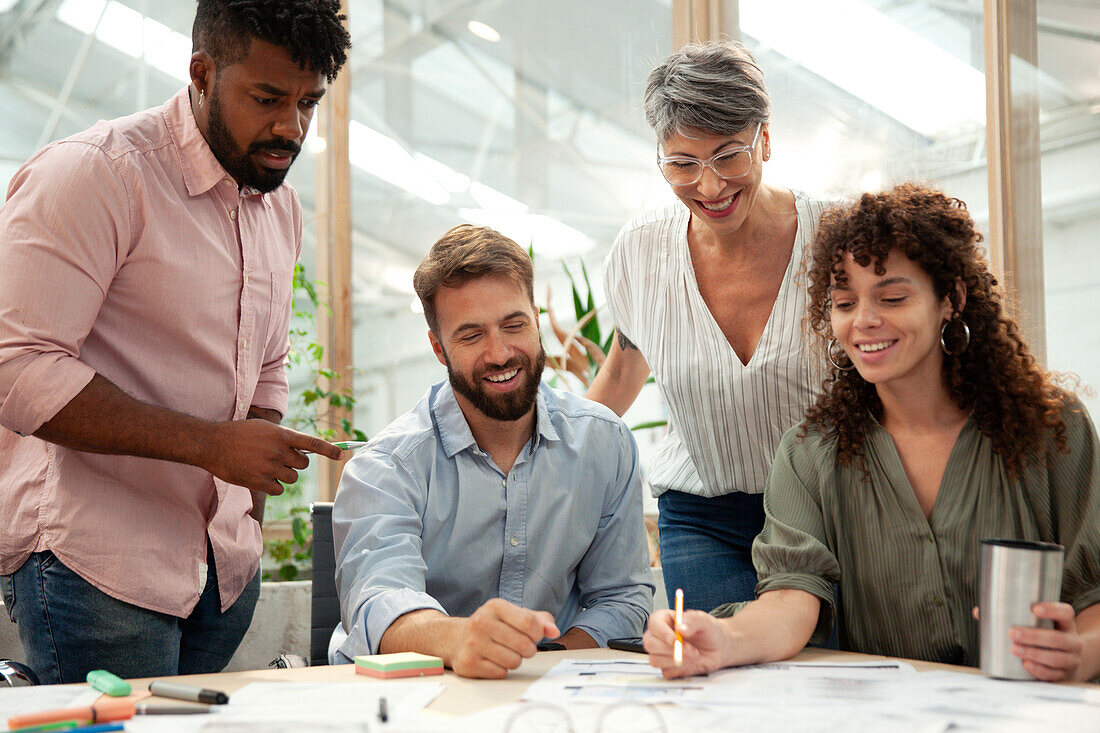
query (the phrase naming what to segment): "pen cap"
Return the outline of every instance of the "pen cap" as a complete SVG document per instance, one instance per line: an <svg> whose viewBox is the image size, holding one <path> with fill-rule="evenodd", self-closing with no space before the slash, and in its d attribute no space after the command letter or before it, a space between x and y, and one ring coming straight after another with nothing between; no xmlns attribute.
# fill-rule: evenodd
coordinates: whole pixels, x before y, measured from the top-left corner
<svg viewBox="0 0 1100 733"><path fill-rule="evenodd" d="M100 670L90 671L86 677L87 682L95 689L108 695L114 697L123 697L131 694L132 690L131 685L124 680L106 670Z"/></svg>

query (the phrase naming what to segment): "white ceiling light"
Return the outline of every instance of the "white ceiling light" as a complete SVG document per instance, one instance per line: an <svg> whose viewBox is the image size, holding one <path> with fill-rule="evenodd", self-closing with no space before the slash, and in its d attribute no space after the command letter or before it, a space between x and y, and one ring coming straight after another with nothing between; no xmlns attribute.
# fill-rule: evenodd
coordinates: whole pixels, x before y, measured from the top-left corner
<svg viewBox="0 0 1100 733"><path fill-rule="evenodd" d="M183 82L189 81L188 64L192 49L191 39L115 0L106 3L102 0L66 0L58 8L56 16L58 20L85 34L94 32L99 41L132 58L144 58L147 64ZM102 21L97 24L102 12Z"/></svg>
<svg viewBox="0 0 1100 733"><path fill-rule="evenodd" d="M863 191L874 192L880 191L883 187L883 177L880 171L876 170L872 170L865 173L860 180L859 189Z"/></svg>
<svg viewBox="0 0 1100 733"><path fill-rule="evenodd" d="M458 215L476 225L491 227L512 239L525 248L531 246L539 256L556 258L584 253L594 246L593 240L581 232L550 216L524 212L461 208Z"/></svg>
<svg viewBox="0 0 1100 733"><path fill-rule="evenodd" d="M0 12L6 12L12 8L18 0L0 0Z"/></svg>
<svg viewBox="0 0 1100 733"><path fill-rule="evenodd" d="M424 154L417 152L413 154L413 158L445 188L452 193L460 193L469 189L471 185L471 178Z"/></svg>
<svg viewBox="0 0 1100 733"><path fill-rule="evenodd" d="M414 271L410 268L392 265L388 265L384 268L383 275L383 282L391 288L411 295L416 293L413 287L413 279Z"/></svg>
<svg viewBox="0 0 1100 733"><path fill-rule="evenodd" d="M523 213L528 211L529 207L522 202L498 191L480 182L474 182L469 187L471 195L480 207L487 210L511 213Z"/></svg>
<svg viewBox="0 0 1100 733"><path fill-rule="evenodd" d="M318 155L324 152L327 148L327 141L317 133L317 125L311 125L308 131L304 144L307 151L312 154Z"/></svg>
<svg viewBox="0 0 1100 733"><path fill-rule="evenodd" d="M353 119L349 126L349 159L351 164L379 178L418 196L431 204L442 205L450 202L451 196L439 182L422 168L418 161L397 141Z"/></svg>
<svg viewBox="0 0 1100 733"><path fill-rule="evenodd" d="M470 20L467 25L469 31L475 35L489 42L498 42L502 39L500 33L492 27L482 22L475 20Z"/></svg>
<svg viewBox="0 0 1100 733"><path fill-rule="evenodd" d="M928 136L969 125L981 127L985 120L985 78L980 71L860 0L743 0L739 5L742 31L918 132Z"/></svg>

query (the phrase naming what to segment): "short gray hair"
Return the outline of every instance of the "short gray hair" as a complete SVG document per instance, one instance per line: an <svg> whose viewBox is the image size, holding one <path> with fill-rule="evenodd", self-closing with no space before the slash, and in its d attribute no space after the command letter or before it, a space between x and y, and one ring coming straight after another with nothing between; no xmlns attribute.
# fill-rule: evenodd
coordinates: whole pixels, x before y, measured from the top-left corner
<svg viewBox="0 0 1100 733"><path fill-rule="evenodd" d="M729 41L712 41L705 44L688 44L669 56L649 74L645 94L645 112L647 121L656 133L659 143L673 134L709 133L715 135L733 135L756 123L767 123L770 115L770 97L765 85L763 74L752 55L740 43Z"/></svg>

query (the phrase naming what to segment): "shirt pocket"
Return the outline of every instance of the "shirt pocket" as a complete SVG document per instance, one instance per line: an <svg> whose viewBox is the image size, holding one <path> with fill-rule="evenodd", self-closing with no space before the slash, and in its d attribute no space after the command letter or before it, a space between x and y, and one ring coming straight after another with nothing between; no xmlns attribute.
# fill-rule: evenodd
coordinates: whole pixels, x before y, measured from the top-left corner
<svg viewBox="0 0 1100 733"><path fill-rule="evenodd" d="M275 271L270 273L268 295L266 306L266 318L262 321L267 324L265 331L261 332L265 337L267 346L265 357L277 356L285 347L289 334L291 303L291 293L293 276L293 272L285 272Z"/></svg>

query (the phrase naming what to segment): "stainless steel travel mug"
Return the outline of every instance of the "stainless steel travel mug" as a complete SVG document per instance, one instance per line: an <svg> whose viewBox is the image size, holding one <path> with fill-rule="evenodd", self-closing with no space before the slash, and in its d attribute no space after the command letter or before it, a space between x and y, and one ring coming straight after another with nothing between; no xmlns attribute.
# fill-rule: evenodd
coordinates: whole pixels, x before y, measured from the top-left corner
<svg viewBox="0 0 1100 733"><path fill-rule="evenodd" d="M1044 601L1059 601L1063 570L1064 548L1058 544L1002 539L982 539L981 544L980 613L980 668L984 674L998 678L1028 680L1033 678L1024 668L1021 660L1011 653L1012 642L1008 635L1013 626L1053 628L1052 621L1037 619L1031 611L1032 604Z"/></svg>

